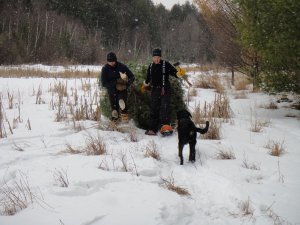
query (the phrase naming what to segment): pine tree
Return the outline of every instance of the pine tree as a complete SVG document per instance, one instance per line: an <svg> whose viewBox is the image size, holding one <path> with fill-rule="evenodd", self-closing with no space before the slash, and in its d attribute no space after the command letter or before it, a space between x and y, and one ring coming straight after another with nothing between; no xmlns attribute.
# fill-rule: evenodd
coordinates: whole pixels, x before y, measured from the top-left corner
<svg viewBox="0 0 300 225"><path fill-rule="evenodd" d="M248 51L256 52L261 62L261 79L267 91L299 91L296 80L299 76L300 62L299 64L300 50L300 42L298 37L300 36L300 16L298 12L300 11L300 2L296 0L256 0L252 1L244 0L237 0L241 14L240 13L241 18L236 21L237 28L240 34L240 39L244 48L250 50Z"/></svg>

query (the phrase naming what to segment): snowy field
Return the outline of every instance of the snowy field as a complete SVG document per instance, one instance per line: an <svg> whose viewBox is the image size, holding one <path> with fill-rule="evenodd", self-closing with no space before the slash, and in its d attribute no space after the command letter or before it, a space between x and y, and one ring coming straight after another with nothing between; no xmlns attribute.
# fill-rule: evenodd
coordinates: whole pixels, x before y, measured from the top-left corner
<svg viewBox="0 0 300 225"><path fill-rule="evenodd" d="M6 70L13 69L32 70L42 71L55 73L67 71L93 71L98 72L96 71L101 71L102 66L90 65L78 65L60 66L52 66L40 64L33 64L29 65L27 64L23 64L25 65L20 65L14 66L16 65L8 66L1 66L0 68L3 69L8 69Z"/></svg>
<svg viewBox="0 0 300 225"><path fill-rule="evenodd" d="M170 137L144 136L144 130L133 128L133 133L100 130L97 122L89 120L76 122L80 129L75 129L73 122L67 119L56 122L58 109L56 92L50 91L60 82L67 85L70 101L74 98L77 89L79 102L84 98L91 100L98 89L96 79L12 78L0 78L0 92L2 96L3 127L6 137L0 139L0 225L152 225L263 224L300 224L300 128L299 111L288 108L289 103L276 103L279 109L269 109L261 106L276 102L277 97L246 91L247 98L235 98L236 91L226 88L233 117L226 123L222 123L220 140L205 140L198 134L196 161L194 164L188 162L188 145L184 149L184 165L179 165L177 145L177 133ZM91 136L101 136L106 146L106 153L102 155L90 155L85 153L73 154L66 148L83 149ZM189 105L191 112L198 103L213 102L215 95L215 90L196 88L196 96L191 97ZM29 203L22 210L16 208L17 213L10 215L12 204L8 197L16 195L20 201ZM280 143L284 153L278 157L269 154L268 143ZM185 189L190 195L181 195L166 188L168 182ZM145 156L146 151L156 147L161 158L160 160ZM260 132L251 132L250 127L257 121L264 121L265 125ZM222 160L217 157L221 151L229 151L235 156L230 160ZM193 80L202 75L197 72L190 75ZM85 89L88 83L91 89ZM220 74L223 78L228 75Z"/></svg>

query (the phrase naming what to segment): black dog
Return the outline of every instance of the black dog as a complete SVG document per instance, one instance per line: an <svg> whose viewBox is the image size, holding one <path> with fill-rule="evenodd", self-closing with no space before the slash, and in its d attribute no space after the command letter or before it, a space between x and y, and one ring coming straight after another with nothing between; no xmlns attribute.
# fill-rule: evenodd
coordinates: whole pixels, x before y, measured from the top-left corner
<svg viewBox="0 0 300 225"><path fill-rule="evenodd" d="M180 164L183 165L183 157L182 153L184 145L188 143L190 148L189 161L194 162L195 162L195 147L197 142L196 140L197 136L197 132L204 134L208 131L209 126L209 122L207 121L206 120L206 125L204 129L198 128L195 125L191 119L191 115L189 111L185 110L181 110L177 112L178 128L179 150Z"/></svg>

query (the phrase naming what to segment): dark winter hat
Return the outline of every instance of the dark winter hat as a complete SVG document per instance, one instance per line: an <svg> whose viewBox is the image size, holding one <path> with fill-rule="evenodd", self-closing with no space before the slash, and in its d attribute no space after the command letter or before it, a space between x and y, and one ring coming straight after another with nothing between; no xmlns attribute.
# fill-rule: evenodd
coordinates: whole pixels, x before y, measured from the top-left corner
<svg viewBox="0 0 300 225"><path fill-rule="evenodd" d="M161 58L161 49L157 48L156 47L153 51L152 56L160 56Z"/></svg>
<svg viewBox="0 0 300 225"><path fill-rule="evenodd" d="M111 52L107 54L107 61L110 62L116 62L117 60L116 54L113 52Z"/></svg>

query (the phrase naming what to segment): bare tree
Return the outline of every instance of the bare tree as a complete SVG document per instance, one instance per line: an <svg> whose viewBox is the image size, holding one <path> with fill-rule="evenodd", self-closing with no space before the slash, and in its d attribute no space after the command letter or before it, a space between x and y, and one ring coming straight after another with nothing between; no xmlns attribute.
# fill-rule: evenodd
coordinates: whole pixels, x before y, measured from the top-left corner
<svg viewBox="0 0 300 225"><path fill-rule="evenodd" d="M239 42L239 34L236 28L237 23L241 23L242 13L234 2L230 0L195 0L196 4L198 5L206 20L209 26L214 38L213 43L216 56L218 60L226 66L230 67L232 72L232 84L234 84L234 72L235 70L250 76L253 78L254 87L256 78L260 72L260 58L255 50L247 49L243 48Z"/></svg>
<svg viewBox="0 0 300 225"><path fill-rule="evenodd" d="M213 36L213 46L214 52L216 56L217 61L222 64L231 68L232 74L232 84L234 84L234 70L241 66L241 48L236 40L237 34L235 27L230 18L234 11L229 8L226 0L214 0L210 1L206 0L196 0L197 5L201 8L201 11L209 26L211 32Z"/></svg>

